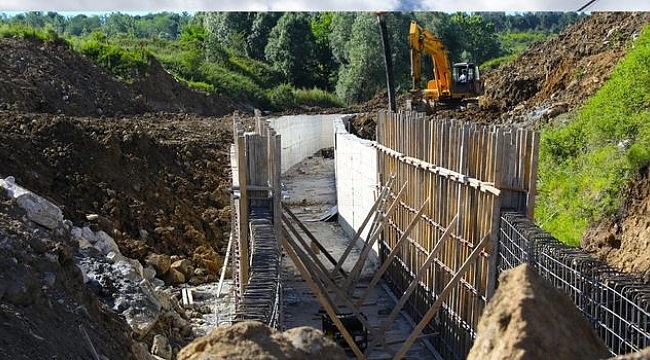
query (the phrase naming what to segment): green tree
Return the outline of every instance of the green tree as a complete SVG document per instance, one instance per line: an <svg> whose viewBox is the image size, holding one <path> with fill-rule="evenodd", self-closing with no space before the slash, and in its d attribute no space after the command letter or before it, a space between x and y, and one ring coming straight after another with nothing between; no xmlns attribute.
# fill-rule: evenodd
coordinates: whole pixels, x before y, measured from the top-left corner
<svg viewBox="0 0 650 360"><path fill-rule="evenodd" d="M249 35L254 17L255 13L245 12L207 12L204 18L204 25L208 33L208 51L210 51L209 47L214 46L221 46L222 48L231 49L238 53L245 53L245 43L243 40Z"/></svg>
<svg viewBox="0 0 650 360"><path fill-rule="evenodd" d="M457 12L451 16L450 21L455 35L452 39L454 40L449 47L453 61L473 61L478 63L501 55L501 51L498 38L493 24L484 20L480 15L476 14L469 15L462 12ZM463 58L463 54L471 54L472 58Z"/></svg>
<svg viewBox="0 0 650 360"><path fill-rule="evenodd" d="M272 64L274 68L283 74L285 80L297 87L309 87L313 85L312 77L313 65L312 53L315 40L312 33L309 15L305 13L291 12L287 12L282 15L277 24L271 31L267 45L265 49L265 56L268 62Z"/></svg>
<svg viewBox="0 0 650 360"><path fill-rule="evenodd" d="M375 15L368 13L364 13L357 16L351 28L351 35L343 50L347 55L349 63L343 63L339 71L339 78L336 87L338 97L349 103L355 103L367 100L372 97L379 88L381 83L385 76L382 58L383 54L380 36Z"/></svg>
<svg viewBox="0 0 650 360"><path fill-rule="evenodd" d="M349 57L346 46L352 34L352 27L358 14L353 12L337 12L333 14L330 24L329 42L332 53L336 61L340 64L349 64Z"/></svg>
<svg viewBox="0 0 650 360"><path fill-rule="evenodd" d="M316 87L330 91L334 90L335 81L337 66L332 53L329 40L331 32L331 24L333 13L329 12L322 12L313 16L311 22L311 29L315 40L313 56L314 64L314 84Z"/></svg>
<svg viewBox="0 0 650 360"><path fill-rule="evenodd" d="M249 57L259 60L265 60L265 50L271 30L276 25L278 20L283 14L279 12L259 12L256 13L251 26L250 33L246 39L246 52Z"/></svg>

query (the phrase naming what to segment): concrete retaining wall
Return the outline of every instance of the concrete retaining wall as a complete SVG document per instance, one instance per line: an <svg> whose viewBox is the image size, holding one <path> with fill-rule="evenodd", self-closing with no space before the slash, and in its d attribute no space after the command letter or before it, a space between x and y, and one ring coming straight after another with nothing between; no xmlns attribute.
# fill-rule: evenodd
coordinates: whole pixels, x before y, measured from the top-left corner
<svg viewBox="0 0 650 360"><path fill-rule="evenodd" d="M271 126L281 135L282 147L282 172L284 172L321 149L335 147L335 166L338 209L339 213L338 220L343 229L349 236L353 236L359 228L374 203L376 197L378 180L377 165L377 150L372 145L373 141L364 140L348 133L344 124L347 115L334 114L336 115L307 115L285 116L269 120ZM372 218L361 235L362 240L367 239ZM379 252L375 246L375 255Z"/></svg>
<svg viewBox="0 0 650 360"><path fill-rule="evenodd" d="M347 132L344 123L346 119L342 117L335 120L334 124L335 134L335 165L338 209L339 213L339 222L344 230L351 236L358 230L374 203L377 196L378 186L377 155L377 149L371 145L375 141L363 140ZM372 217L370 221L366 226L361 236L362 240L367 240L369 229L372 221Z"/></svg>
<svg viewBox="0 0 650 360"><path fill-rule="evenodd" d="M284 172L321 149L326 148L330 148L334 146L334 129L333 125L334 120L342 116L338 114L332 115L307 115L285 116L277 118L269 119L270 124L282 138L282 162L281 171Z"/></svg>

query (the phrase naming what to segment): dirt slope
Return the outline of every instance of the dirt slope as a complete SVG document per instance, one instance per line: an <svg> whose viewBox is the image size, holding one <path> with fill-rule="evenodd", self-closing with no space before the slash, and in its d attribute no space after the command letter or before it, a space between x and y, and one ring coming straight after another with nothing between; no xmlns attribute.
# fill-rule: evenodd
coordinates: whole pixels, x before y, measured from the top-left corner
<svg viewBox="0 0 650 360"><path fill-rule="evenodd" d="M119 81L81 55L62 45L38 40L30 40L9 38L0 40L0 109L85 116L136 114L153 111L192 112L205 115L221 116L231 113L237 106L229 99L192 90L181 84L162 68L158 61L154 59L145 76L131 84Z"/></svg>
<svg viewBox="0 0 650 360"><path fill-rule="evenodd" d="M615 66L625 54L625 47L638 36L644 25L650 24L650 12L611 12L609 13L595 13L566 28L561 34L547 41L536 43L510 63L485 75L486 91L483 101L484 106L502 113L518 108L519 110L506 115L520 115L527 108L547 108L553 105L562 105L564 111L571 110L583 104L587 98L595 93L609 77Z"/></svg>

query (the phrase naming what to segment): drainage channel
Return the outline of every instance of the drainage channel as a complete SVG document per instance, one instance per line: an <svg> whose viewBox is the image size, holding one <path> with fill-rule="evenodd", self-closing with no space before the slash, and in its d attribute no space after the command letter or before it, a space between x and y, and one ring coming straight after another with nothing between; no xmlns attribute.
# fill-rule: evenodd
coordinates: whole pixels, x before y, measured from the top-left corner
<svg viewBox="0 0 650 360"><path fill-rule="evenodd" d="M336 190L334 178L334 160L323 157L318 153L288 170L282 178L291 199L284 202L308 230L321 244L333 258L340 259L349 243L350 239L336 221L324 222L319 220L336 204ZM311 289L289 257L285 256L282 261L283 307L283 330L304 325L320 329L328 325L324 310ZM368 342L372 341L372 337L392 311L396 304L385 286L378 286L373 289L360 308L370 326ZM414 327L412 321L403 313L394 321L385 335L385 341L370 352L368 358L373 359L389 359L411 333ZM357 301L360 294L364 292L378 267L377 258L372 258L364 264L355 292L350 296L353 302ZM434 358L424 341L425 337L417 341L404 358ZM360 245L351 252L342 268L347 274L351 271L361 252ZM321 259L321 263L333 270L334 266L317 247L312 247L312 251ZM344 306L340 306L342 311L351 311ZM298 228L305 239L305 232ZM355 354L348 352L352 359Z"/></svg>

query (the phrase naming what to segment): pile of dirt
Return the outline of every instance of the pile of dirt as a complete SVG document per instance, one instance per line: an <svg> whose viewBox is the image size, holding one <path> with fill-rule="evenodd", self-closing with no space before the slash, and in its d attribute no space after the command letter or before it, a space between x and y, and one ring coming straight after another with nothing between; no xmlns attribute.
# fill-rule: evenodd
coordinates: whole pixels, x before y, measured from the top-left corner
<svg viewBox="0 0 650 360"><path fill-rule="evenodd" d="M561 293L545 280L527 263L501 274L499 281L499 286L493 297L488 303L481 317L477 330L477 338L468 356L468 360L477 359L600 359L609 357L609 352L604 344L595 333L590 324L566 295Z"/></svg>
<svg viewBox="0 0 650 360"><path fill-rule="evenodd" d="M61 43L49 41L45 42L37 39L22 39L6 38L0 40L0 51L3 55L0 59L0 109L33 112L86 116L138 114L155 111L181 112L191 112L205 115L222 116L230 113L238 107L233 101L222 96L210 95L191 89L180 83L170 74L165 71L157 60L151 58L151 64L145 72L145 76L137 79L131 84L118 80L83 56Z"/></svg>
<svg viewBox="0 0 650 360"><path fill-rule="evenodd" d="M194 261L194 267L205 270L193 282L215 281L230 228L229 149L232 140L229 118L209 118L186 114L157 113L102 120L54 115L0 111L0 177L13 176L18 183L51 200L62 208L65 217L76 223L86 223L96 230L103 230L114 237L125 255L143 261L152 252L189 258Z"/></svg>
<svg viewBox="0 0 650 360"><path fill-rule="evenodd" d="M216 329L207 335L195 340L189 345L182 349L178 356L177 360L222 359L242 359L253 360L294 359L298 360L321 359L343 360L348 358L343 349L317 329L309 327L294 328L281 333L259 322L247 321Z"/></svg>

